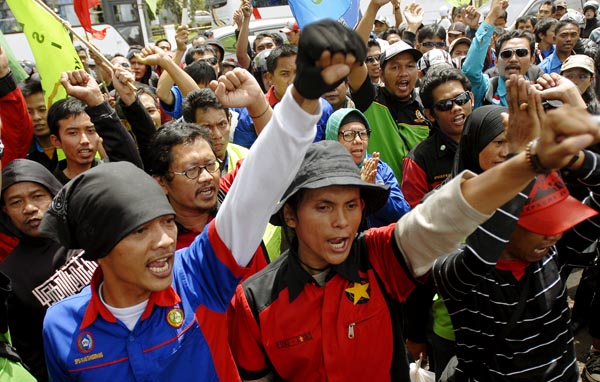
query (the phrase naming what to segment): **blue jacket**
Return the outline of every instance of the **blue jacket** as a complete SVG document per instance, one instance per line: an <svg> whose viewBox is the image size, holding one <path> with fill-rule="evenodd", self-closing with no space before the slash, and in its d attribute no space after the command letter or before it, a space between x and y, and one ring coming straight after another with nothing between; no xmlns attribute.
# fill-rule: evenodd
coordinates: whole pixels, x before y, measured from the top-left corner
<svg viewBox="0 0 600 382"><path fill-rule="evenodd" d="M239 113L238 122L234 133L232 142L243 147L250 148L257 138L257 136L252 118L250 116L246 108L233 108L231 109ZM332 107L325 99L320 98L321 107L323 112L317 124L317 133L314 142L317 142L325 139L325 131L328 118L334 112Z"/></svg>
<svg viewBox="0 0 600 382"><path fill-rule="evenodd" d="M196 317L197 311L209 310L222 313L226 311L243 272L217 233L214 219L189 247L176 252L173 268L173 282L169 289L153 293L142 316L132 331L114 317L102 303L98 294L98 288L104 277L99 267L95 273L91 285L78 294L63 300L50 308L45 318L43 336L49 374L52 381L198 381L206 382L218 380L215 364L221 360L213 359L206 338L210 333L206 332L211 316L204 317L201 328ZM222 319L222 315L216 315L216 319Z"/></svg>
<svg viewBox="0 0 600 382"><path fill-rule="evenodd" d="M390 189L390 194L387 203L379 210L370 216L369 215L368 222L369 228L386 226L397 221L401 217L411 209L408 203L405 199L395 175L390 167L380 159L378 166L376 176L376 183L387 185ZM372 155L368 153L367 158L370 158Z"/></svg>

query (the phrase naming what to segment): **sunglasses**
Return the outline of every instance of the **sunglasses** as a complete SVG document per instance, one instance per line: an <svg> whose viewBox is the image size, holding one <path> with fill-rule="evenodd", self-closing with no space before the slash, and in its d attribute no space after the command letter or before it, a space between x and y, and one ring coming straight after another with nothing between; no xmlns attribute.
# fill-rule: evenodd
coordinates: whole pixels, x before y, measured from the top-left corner
<svg viewBox="0 0 600 382"><path fill-rule="evenodd" d="M433 42L430 41L420 44L427 48L433 48L442 49L446 46L445 42Z"/></svg>
<svg viewBox="0 0 600 382"><path fill-rule="evenodd" d="M202 61L206 62L211 65L215 65L217 62L217 58L215 57L211 57L209 58L203 58L196 60L198 61Z"/></svg>
<svg viewBox="0 0 600 382"><path fill-rule="evenodd" d="M525 48L517 48L515 49L506 49L500 52L500 57L503 59L509 59L516 53L517 57L521 58L525 57L529 54L529 50Z"/></svg>
<svg viewBox="0 0 600 382"><path fill-rule="evenodd" d="M461 106L465 104L470 101L470 91L465 91L467 92L462 93L451 99L445 100L440 101L433 104L433 108L434 108L440 111L447 111L452 109L454 104Z"/></svg>
<svg viewBox="0 0 600 382"><path fill-rule="evenodd" d="M376 61L380 61L381 57L381 54L377 55L369 56L367 56L365 60L367 64L368 63L371 63Z"/></svg>

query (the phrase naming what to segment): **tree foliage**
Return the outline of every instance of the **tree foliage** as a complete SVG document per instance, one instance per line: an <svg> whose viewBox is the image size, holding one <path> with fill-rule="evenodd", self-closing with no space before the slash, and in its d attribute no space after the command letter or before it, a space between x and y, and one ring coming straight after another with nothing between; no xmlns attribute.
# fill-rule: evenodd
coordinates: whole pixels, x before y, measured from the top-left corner
<svg viewBox="0 0 600 382"><path fill-rule="evenodd" d="M188 6L190 15L192 15L198 10L205 10L206 8L205 0L159 0L157 4L158 10L165 9L177 16L177 20L181 20L182 14L182 8L183 2L186 2Z"/></svg>

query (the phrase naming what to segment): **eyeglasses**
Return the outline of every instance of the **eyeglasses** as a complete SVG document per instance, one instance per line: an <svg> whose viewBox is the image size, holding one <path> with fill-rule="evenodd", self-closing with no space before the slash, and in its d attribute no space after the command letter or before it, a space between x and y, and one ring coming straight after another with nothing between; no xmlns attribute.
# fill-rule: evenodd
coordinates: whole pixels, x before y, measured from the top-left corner
<svg viewBox="0 0 600 382"><path fill-rule="evenodd" d="M578 79L582 81L584 81L588 80L591 76L591 74L580 74L570 73L563 76L567 78L567 79L572 80Z"/></svg>
<svg viewBox="0 0 600 382"><path fill-rule="evenodd" d="M442 49L446 46L445 42L433 42L430 41L420 44L427 48L433 48Z"/></svg>
<svg viewBox="0 0 600 382"><path fill-rule="evenodd" d="M359 136L362 141L367 141L369 138L370 134L370 130L348 130L341 132L341 131L337 134L342 136L344 141L348 142L352 142L355 140L356 136Z"/></svg>
<svg viewBox="0 0 600 382"><path fill-rule="evenodd" d="M525 57L529 54L529 50L525 48L517 48L515 49L506 49L500 52L500 57L503 59L509 59L516 53L517 57L521 58Z"/></svg>
<svg viewBox="0 0 600 382"><path fill-rule="evenodd" d="M440 101L433 104L434 108L440 111L447 111L452 109L454 103L459 106L463 105L470 101L470 91L465 91L467 92L462 93L451 99L445 100Z"/></svg>
<svg viewBox="0 0 600 382"><path fill-rule="evenodd" d="M213 65L217 64L217 58L215 57L211 57L207 58L201 58L195 61L202 61L206 62L211 65Z"/></svg>
<svg viewBox="0 0 600 382"><path fill-rule="evenodd" d="M210 162L205 165L200 165L191 167L181 172L172 171L173 173L178 175L182 175L191 180L196 180L202 173L204 169L209 173L216 173L220 168L220 161L217 159L216 161Z"/></svg>
<svg viewBox="0 0 600 382"><path fill-rule="evenodd" d="M381 59L381 54L377 55L369 56L367 56L365 60L367 64L368 63L371 63L375 61L380 61Z"/></svg>

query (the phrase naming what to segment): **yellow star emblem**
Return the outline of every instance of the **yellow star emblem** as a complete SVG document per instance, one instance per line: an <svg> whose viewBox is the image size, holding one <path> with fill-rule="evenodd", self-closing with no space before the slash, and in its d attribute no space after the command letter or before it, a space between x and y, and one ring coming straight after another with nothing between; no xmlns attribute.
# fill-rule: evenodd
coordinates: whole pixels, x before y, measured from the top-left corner
<svg viewBox="0 0 600 382"><path fill-rule="evenodd" d="M353 304L355 305L359 302L361 298L370 299L370 297L368 293L369 283L367 282L363 284L358 283L354 283L352 287L346 289L344 290L353 296Z"/></svg>

